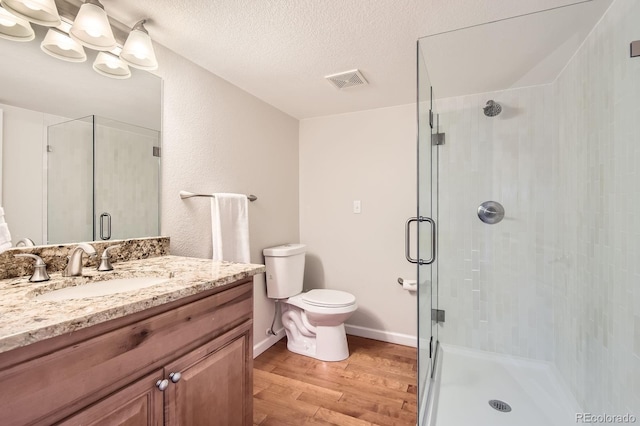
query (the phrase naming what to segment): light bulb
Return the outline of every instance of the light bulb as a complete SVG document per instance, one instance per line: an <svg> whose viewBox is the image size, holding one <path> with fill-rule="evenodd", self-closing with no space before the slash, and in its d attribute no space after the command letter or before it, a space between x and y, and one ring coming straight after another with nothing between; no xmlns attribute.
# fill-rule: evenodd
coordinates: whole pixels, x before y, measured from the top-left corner
<svg viewBox="0 0 640 426"><path fill-rule="evenodd" d="M67 51L72 49L73 45L72 42L73 44L72 40L67 37L66 37L59 41L58 46L61 49Z"/></svg>
<svg viewBox="0 0 640 426"><path fill-rule="evenodd" d="M125 43L120 54L120 58L128 65L145 70L155 70L158 66L151 39L143 25L146 20L141 20L134 26Z"/></svg>
<svg viewBox="0 0 640 426"><path fill-rule="evenodd" d="M114 70L118 68L118 65L116 61L114 60L109 60L106 64L110 69L114 69Z"/></svg>
<svg viewBox="0 0 640 426"><path fill-rule="evenodd" d="M42 7L36 3L30 2L26 1L28 2L24 2L23 4L30 9L35 11L39 11L42 10Z"/></svg>
<svg viewBox="0 0 640 426"><path fill-rule="evenodd" d="M7 27L12 27L16 25L16 22L13 20L8 19L0 16L0 26Z"/></svg>
<svg viewBox="0 0 640 426"><path fill-rule="evenodd" d="M92 27L86 29L86 33L90 36L94 38L97 38L101 36L101 33L99 29L94 27Z"/></svg>

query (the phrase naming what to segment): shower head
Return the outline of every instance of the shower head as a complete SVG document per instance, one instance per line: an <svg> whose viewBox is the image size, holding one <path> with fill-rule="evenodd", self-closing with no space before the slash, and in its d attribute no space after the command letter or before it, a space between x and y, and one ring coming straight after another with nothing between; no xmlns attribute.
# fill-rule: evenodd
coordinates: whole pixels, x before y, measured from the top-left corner
<svg viewBox="0 0 640 426"><path fill-rule="evenodd" d="M484 110L484 114L488 117L494 117L500 114L502 110L502 109L501 105L493 100L489 100L488 102L487 100L486 106L482 109Z"/></svg>

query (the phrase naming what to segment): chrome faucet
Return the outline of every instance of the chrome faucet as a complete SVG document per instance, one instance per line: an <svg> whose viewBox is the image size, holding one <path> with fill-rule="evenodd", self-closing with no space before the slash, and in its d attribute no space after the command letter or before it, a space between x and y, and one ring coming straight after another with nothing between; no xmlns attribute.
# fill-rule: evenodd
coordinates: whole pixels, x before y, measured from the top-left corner
<svg viewBox="0 0 640 426"><path fill-rule="evenodd" d="M82 276L82 258L84 252L91 257L95 257L96 253L95 249L89 244L85 243L79 243L72 251L68 258L68 262L67 267L63 270L62 275L65 277Z"/></svg>

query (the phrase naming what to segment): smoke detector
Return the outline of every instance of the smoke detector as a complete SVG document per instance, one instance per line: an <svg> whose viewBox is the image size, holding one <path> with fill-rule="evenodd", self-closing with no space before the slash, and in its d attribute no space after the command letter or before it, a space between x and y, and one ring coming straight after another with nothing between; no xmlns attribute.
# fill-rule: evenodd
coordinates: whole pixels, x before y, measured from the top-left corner
<svg viewBox="0 0 640 426"><path fill-rule="evenodd" d="M333 84L336 88L341 89L368 84L367 80L364 77L358 69L353 70L349 71L331 75L325 77L329 82Z"/></svg>

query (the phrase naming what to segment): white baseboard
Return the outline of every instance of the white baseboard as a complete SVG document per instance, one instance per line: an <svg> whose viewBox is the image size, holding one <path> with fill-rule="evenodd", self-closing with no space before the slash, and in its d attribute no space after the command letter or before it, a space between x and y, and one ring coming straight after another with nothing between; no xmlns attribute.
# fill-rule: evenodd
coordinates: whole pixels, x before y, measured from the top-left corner
<svg viewBox="0 0 640 426"><path fill-rule="evenodd" d="M401 345L413 347L417 347L417 336L391 332L353 325L345 324L346 333L352 335Z"/></svg>
<svg viewBox="0 0 640 426"><path fill-rule="evenodd" d="M254 359L276 343L286 334L284 328L280 328L282 329L276 331L276 335L267 336L261 341L253 345L253 357Z"/></svg>
<svg viewBox="0 0 640 426"><path fill-rule="evenodd" d="M345 324L345 330L347 334L363 337L390 343L413 347L417 346L417 336L391 332L352 325ZM253 358L255 358L272 346L285 336L284 328L282 328L277 331L275 336L266 336L263 340L253 345Z"/></svg>

